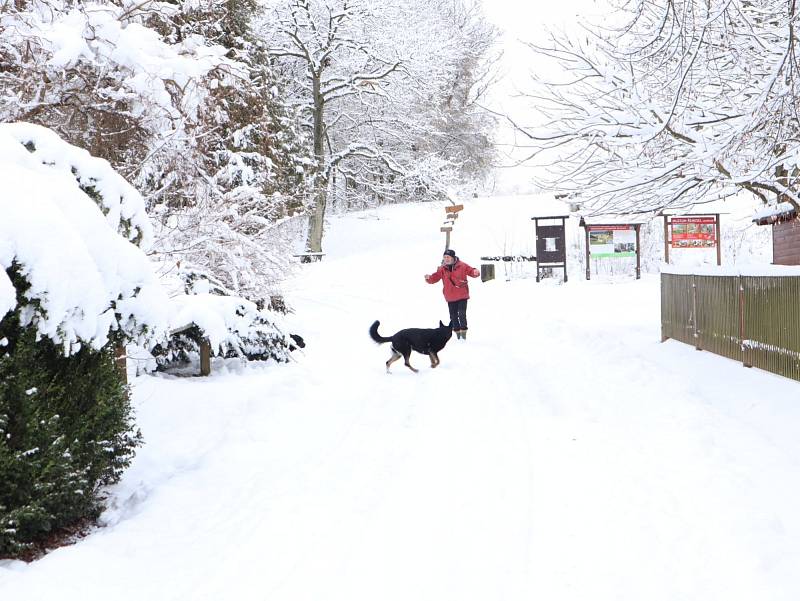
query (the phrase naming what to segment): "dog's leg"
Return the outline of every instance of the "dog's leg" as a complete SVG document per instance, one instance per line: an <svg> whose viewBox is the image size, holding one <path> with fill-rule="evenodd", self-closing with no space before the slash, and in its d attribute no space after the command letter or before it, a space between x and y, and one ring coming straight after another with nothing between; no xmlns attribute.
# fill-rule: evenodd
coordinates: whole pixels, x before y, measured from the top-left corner
<svg viewBox="0 0 800 601"><path fill-rule="evenodd" d="M400 359L403 355L395 350L396 349L392 349L392 355L388 361L387 359L386 365L386 369L387 373L389 373L391 364Z"/></svg>
<svg viewBox="0 0 800 601"><path fill-rule="evenodd" d="M411 367L410 360L410 351L408 354L404 355L404 363L409 369L415 373L419 371L412 366Z"/></svg>
<svg viewBox="0 0 800 601"><path fill-rule="evenodd" d="M431 361L431 367L434 368L438 366L440 362L437 353L432 351L429 354Z"/></svg>

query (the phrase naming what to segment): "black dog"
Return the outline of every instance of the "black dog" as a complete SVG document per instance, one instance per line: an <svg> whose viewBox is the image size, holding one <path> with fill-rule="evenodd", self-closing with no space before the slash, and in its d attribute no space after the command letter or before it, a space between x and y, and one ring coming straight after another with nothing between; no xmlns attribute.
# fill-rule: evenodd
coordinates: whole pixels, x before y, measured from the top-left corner
<svg viewBox="0 0 800 601"><path fill-rule="evenodd" d="M439 364L438 352L442 350L452 336L452 324L444 325L440 320L438 328L425 329L419 328L412 328L400 330L390 337L380 336L378 332L380 321L375 321L369 329L370 336L377 343L391 342L392 357L386 362L386 368L388 373L391 364L403 356L406 366L415 373L419 371L410 365L409 359L412 350L429 356L431 360L431 367L435 369Z"/></svg>

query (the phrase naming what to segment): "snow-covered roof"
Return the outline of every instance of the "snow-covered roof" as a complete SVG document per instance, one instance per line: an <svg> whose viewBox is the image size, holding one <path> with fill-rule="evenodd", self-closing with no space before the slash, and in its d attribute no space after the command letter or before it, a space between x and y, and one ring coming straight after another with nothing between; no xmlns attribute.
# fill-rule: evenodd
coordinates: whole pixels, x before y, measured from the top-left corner
<svg viewBox="0 0 800 601"><path fill-rule="evenodd" d="M783 202L773 205L764 207L756 211L753 215L753 221L759 225L765 225L788 219L792 219L797 217L797 212L792 204L788 202Z"/></svg>

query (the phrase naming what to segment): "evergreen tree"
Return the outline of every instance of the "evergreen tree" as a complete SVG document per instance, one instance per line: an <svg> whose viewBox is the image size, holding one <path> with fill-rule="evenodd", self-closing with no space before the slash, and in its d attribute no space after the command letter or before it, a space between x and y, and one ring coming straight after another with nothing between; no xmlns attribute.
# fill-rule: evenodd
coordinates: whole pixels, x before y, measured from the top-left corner
<svg viewBox="0 0 800 601"><path fill-rule="evenodd" d="M87 345L66 358L62 348L46 338L38 339L35 328L21 326L19 308L0 320L0 483L0 557L29 556L35 543L64 527L85 519L97 519L102 508L102 487L117 481L132 459L136 447L141 444L141 434L133 427L131 406L124 383L109 346L98 351ZM28 286L16 267L6 271L17 289L20 307L24 306L23 295Z"/></svg>

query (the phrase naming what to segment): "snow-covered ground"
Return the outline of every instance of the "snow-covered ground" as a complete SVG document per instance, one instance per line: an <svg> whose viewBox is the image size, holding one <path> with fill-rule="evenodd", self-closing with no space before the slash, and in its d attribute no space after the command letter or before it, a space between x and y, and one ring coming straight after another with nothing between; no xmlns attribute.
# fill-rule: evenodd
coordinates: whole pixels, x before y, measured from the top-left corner
<svg viewBox="0 0 800 601"><path fill-rule="evenodd" d="M333 218L321 262L304 266L287 293L296 310L294 330L304 335L308 346L293 365L219 369L211 378L138 377L133 385L139 423L147 443L113 494L105 528L32 564L0 563L0 600L184 600L555 601L797 600L800 590L800 384L671 341L660 343L658 278L535 283L520 270L491 282L471 281L469 340L449 342L435 371L421 354L411 357L419 375L396 363L388 376L383 369L390 350L369 340L367 327L379 318L383 335L407 326L432 327L448 316L439 285L426 286L422 277L437 266L443 246L442 205L411 205ZM528 206L483 200L469 202L454 230L453 247L468 264L502 247L524 253Z"/></svg>

